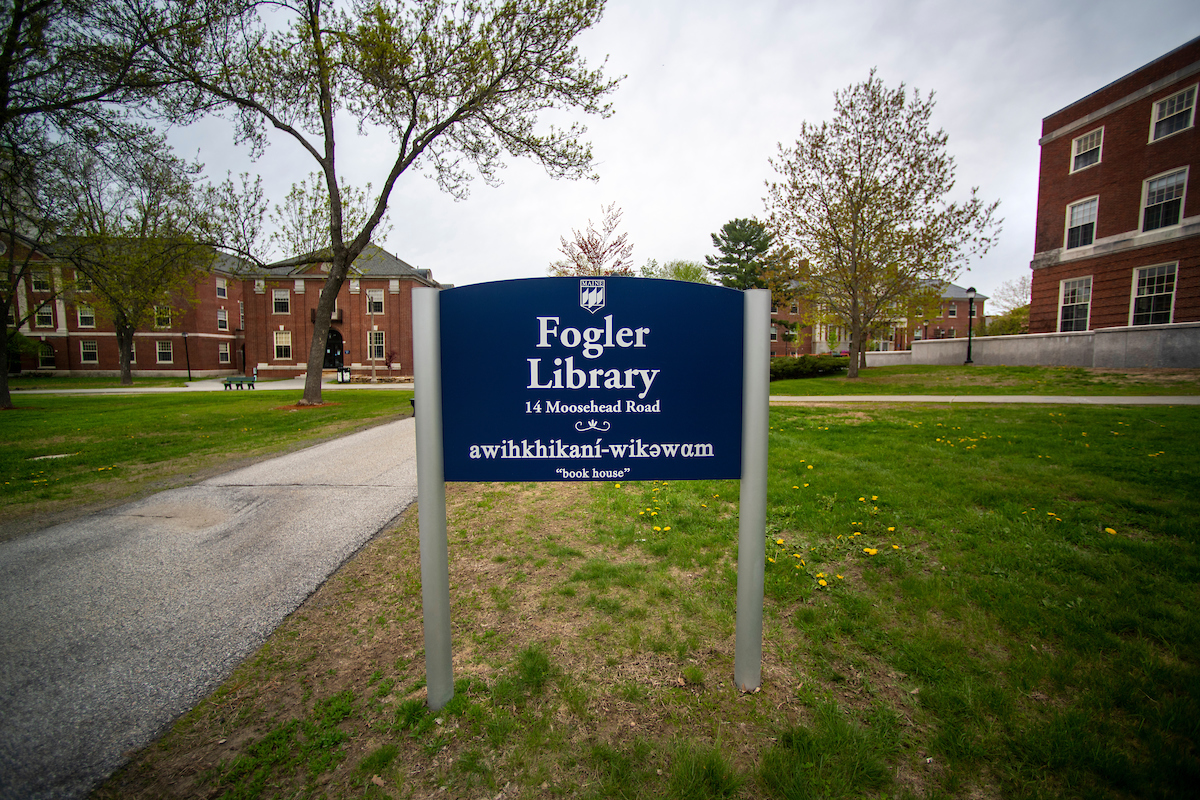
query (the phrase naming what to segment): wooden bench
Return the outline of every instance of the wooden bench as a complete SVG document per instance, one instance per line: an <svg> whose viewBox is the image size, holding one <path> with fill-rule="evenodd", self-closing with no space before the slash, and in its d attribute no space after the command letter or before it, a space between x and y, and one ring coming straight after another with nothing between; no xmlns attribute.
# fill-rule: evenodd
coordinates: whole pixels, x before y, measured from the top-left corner
<svg viewBox="0 0 1200 800"><path fill-rule="evenodd" d="M247 377L243 376L230 376L223 379L223 386L225 390L229 390L233 386L240 390L246 385L253 390L256 380L256 376Z"/></svg>

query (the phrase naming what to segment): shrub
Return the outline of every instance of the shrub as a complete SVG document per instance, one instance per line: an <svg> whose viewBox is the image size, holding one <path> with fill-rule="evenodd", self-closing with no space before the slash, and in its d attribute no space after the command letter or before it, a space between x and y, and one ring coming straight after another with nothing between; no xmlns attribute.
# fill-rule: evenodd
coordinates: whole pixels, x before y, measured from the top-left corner
<svg viewBox="0 0 1200 800"><path fill-rule="evenodd" d="M814 355L804 355L796 357L781 357L771 359L770 376L771 381L813 377L842 371L847 369L849 364L849 358L840 356Z"/></svg>

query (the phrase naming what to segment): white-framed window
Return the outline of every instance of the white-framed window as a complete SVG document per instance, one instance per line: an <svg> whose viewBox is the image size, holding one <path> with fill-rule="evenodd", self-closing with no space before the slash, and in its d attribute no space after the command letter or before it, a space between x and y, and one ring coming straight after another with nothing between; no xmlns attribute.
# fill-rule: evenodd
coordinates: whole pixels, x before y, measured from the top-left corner
<svg viewBox="0 0 1200 800"><path fill-rule="evenodd" d="M228 298L227 287L227 280L222 277L215 277L216 297L221 298Z"/></svg>
<svg viewBox="0 0 1200 800"><path fill-rule="evenodd" d="M84 363L98 364L98 343L94 340L83 340L80 342L81 352L81 362Z"/></svg>
<svg viewBox="0 0 1200 800"><path fill-rule="evenodd" d="M775 343L778 339L778 333L776 325L772 325L770 331L770 341Z"/></svg>
<svg viewBox="0 0 1200 800"><path fill-rule="evenodd" d="M96 323L94 310L91 306L80 304L77 308L78 325L82 328L94 328Z"/></svg>
<svg viewBox="0 0 1200 800"><path fill-rule="evenodd" d="M957 303L949 303L947 307L947 318L957 318Z"/></svg>
<svg viewBox="0 0 1200 800"><path fill-rule="evenodd" d="M272 289L273 305L273 314L290 314L290 292L286 289Z"/></svg>
<svg viewBox="0 0 1200 800"><path fill-rule="evenodd" d="M384 331L368 331L368 358L374 360L383 360L385 356L384 347Z"/></svg>
<svg viewBox="0 0 1200 800"><path fill-rule="evenodd" d="M228 311L222 308L223 309L217 309L217 326L218 330L228 330Z"/></svg>
<svg viewBox="0 0 1200 800"><path fill-rule="evenodd" d="M948 338L956 338L956 336L957 330L953 328L950 328L947 333L948 334Z"/></svg>
<svg viewBox="0 0 1200 800"><path fill-rule="evenodd" d="M1100 162L1103 136L1103 126L1074 139L1072 147L1072 159L1070 172L1075 172Z"/></svg>
<svg viewBox="0 0 1200 800"><path fill-rule="evenodd" d="M239 329L244 331L245 327L245 307L243 301L239 301L238 305L239 307Z"/></svg>
<svg viewBox="0 0 1200 800"><path fill-rule="evenodd" d="M1177 267L1177 263L1169 263L1134 270L1130 325L1171 324L1173 316L1173 306Z"/></svg>
<svg viewBox="0 0 1200 800"><path fill-rule="evenodd" d="M136 363L136 339L130 343L130 364Z"/></svg>
<svg viewBox="0 0 1200 800"><path fill-rule="evenodd" d="M172 323L171 317L172 317L171 308L168 306L154 306L155 327L160 328L170 328Z"/></svg>
<svg viewBox="0 0 1200 800"><path fill-rule="evenodd" d="M1148 231L1178 225L1180 221L1187 180L1188 169L1184 168L1146 180L1144 187L1143 218L1142 231Z"/></svg>
<svg viewBox="0 0 1200 800"><path fill-rule="evenodd" d="M1068 205L1067 220L1066 249L1071 249L1091 245L1095 238L1095 228L1098 206L1098 196Z"/></svg>
<svg viewBox="0 0 1200 800"><path fill-rule="evenodd" d="M1092 282L1091 276L1066 280L1060 282L1060 309L1058 330L1062 332L1071 331L1084 331L1088 330L1090 311L1090 301Z"/></svg>
<svg viewBox="0 0 1200 800"><path fill-rule="evenodd" d="M54 327L54 320L53 307L49 304L45 304L36 309L34 321L36 327Z"/></svg>
<svg viewBox="0 0 1200 800"><path fill-rule="evenodd" d="M77 270L75 272L75 278L76 290L82 292L89 292L93 291L94 287L92 280L87 275Z"/></svg>
<svg viewBox="0 0 1200 800"><path fill-rule="evenodd" d="M50 292L52 288L49 272L44 270L32 271L31 277L32 289L36 292Z"/></svg>
<svg viewBox="0 0 1200 800"><path fill-rule="evenodd" d="M1156 141L1193 126L1197 85L1194 85L1153 104L1153 109L1150 142Z"/></svg>
<svg viewBox="0 0 1200 800"><path fill-rule="evenodd" d="M228 342L218 342L219 362L221 363L230 363L230 346Z"/></svg>
<svg viewBox="0 0 1200 800"><path fill-rule="evenodd" d="M39 346L38 354L39 358L39 368L47 368L51 369L56 368L56 352L52 345L43 341Z"/></svg>
<svg viewBox="0 0 1200 800"><path fill-rule="evenodd" d="M367 313L382 314L384 311L384 289L367 289L365 293L367 300Z"/></svg>
<svg viewBox="0 0 1200 800"><path fill-rule="evenodd" d="M158 340L156 343L157 363L173 363L173 343L169 340Z"/></svg>
<svg viewBox="0 0 1200 800"><path fill-rule="evenodd" d="M275 360L290 360L292 357L292 337L290 331L274 331Z"/></svg>

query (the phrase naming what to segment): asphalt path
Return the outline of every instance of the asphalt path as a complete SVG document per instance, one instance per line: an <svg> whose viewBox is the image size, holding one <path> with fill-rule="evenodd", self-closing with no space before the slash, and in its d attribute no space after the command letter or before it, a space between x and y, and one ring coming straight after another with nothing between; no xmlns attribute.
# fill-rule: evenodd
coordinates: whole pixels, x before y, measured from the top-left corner
<svg viewBox="0 0 1200 800"><path fill-rule="evenodd" d="M410 418L374 428L0 544L0 799L81 798L220 684L272 631L339 567L416 499L415 422Z"/></svg>

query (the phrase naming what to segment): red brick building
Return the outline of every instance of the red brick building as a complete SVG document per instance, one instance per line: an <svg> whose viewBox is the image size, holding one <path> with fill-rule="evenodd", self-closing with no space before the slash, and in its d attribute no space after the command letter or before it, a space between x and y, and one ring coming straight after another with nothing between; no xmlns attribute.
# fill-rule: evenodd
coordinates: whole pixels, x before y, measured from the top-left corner
<svg viewBox="0 0 1200 800"><path fill-rule="evenodd" d="M329 265L317 265L285 274L245 275L232 260L219 256L211 272L194 283L194 303L157 308L153 325L134 334L133 369L135 376L163 375L205 377L257 372L261 378L290 377L305 374L317 302ZM327 346L326 369L349 366L355 375L369 375L373 364L378 375L411 376L412 354L411 297L412 286L437 286L429 271L416 268L370 244L355 262L339 295ZM18 294L18 306L9 323L38 308L19 331L38 344L39 352L9 364L10 371L105 375L120 374L115 329L89 303L88 283L69 268L35 254L45 267L34 267Z"/></svg>
<svg viewBox="0 0 1200 800"><path fill-rule="evenodd" d="M1200 201L1190 190L1193 176L1190 169L1200 153L1200 139L1196 127L1197 88L1200 81L1200 40L1195 39L1043 120L1035 250L1033 262L1030 334L1200 321Z"/></svg>

